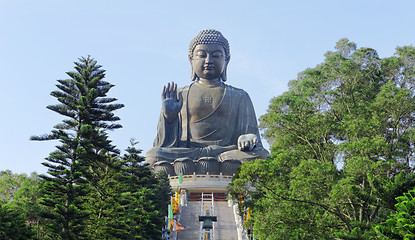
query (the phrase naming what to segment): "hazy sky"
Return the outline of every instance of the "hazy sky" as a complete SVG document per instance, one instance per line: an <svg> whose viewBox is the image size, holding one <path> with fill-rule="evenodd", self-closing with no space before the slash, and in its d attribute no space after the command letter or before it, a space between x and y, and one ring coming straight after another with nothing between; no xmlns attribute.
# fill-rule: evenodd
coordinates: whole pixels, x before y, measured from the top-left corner
<svg viewBox="0 0 415 240"><path fill-rule="evenodd" d="M173 80L180 87L190 84L190 65L187 58L188 46L191 40L200 30L213 28L221 31L230 42L231 50L231 59L228 69L228 84L245 89L252 99L258 118L266 112L270 99L281 94L288 89L287 82L296 78L298 73L323 61L325 52L331 50L339 39L346 37L361 47L373 47L382 58L392 56L397 46L412 45L415 41L415 1L389 0L305 1L224 1L149 1L127 0L122 1L72 0L0 0L0 97L1 107L0 170L9 169L17 173L44 172L48 170L41 164L59 142L29 142L29 136L49 133L64 117L46 109L47 105L57 104L57 100L49 95L55 89L56 80L69 78L64 72L73 71L73 62L84 56L92 55L107 71L106 80L116 85L109 93L109 97L118 98L126 107L115 113L120 117L123 128L110 133L110 137L121 151L128 146L130 138L135 137L144 152L150 148L156 134L156 127L161 107L161 91L164 84Z"/></svg>

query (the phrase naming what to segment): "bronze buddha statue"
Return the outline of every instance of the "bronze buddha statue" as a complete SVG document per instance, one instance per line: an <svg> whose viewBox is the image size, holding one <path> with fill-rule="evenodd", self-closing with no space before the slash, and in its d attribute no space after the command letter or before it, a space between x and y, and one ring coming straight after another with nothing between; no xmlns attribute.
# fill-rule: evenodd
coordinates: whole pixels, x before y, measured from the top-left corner
<svg viewBox="0 0 415 240"><path fill-rule="evenodd" d="M243 162L259 158L263 159L267 157L269 153L262 145L257 125L257 121L252 103L248 94L243 90L224 84L227 79L226 72L230 57L230 50L228 40L217 30L203 30L191 41L189 49L189 58L192 69L191 79L193 83L180 89L172 82L163 87L162 96L162 110L157 129L157 136L152 147L146 154L146 160L152 167L156 162L163 161L172 162L179 158L188 158L195 160L204 157L214 157L221 161L229 159L237 159Z"/></svg>

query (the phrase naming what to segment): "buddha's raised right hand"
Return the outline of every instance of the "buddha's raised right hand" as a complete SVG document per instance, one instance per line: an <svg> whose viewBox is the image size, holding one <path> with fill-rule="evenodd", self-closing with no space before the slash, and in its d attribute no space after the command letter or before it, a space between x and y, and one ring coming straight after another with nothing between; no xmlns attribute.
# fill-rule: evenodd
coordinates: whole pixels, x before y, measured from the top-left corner
<svg viewBox="0 0 415 240"><path fill-rule="evenodd" d="M163 87L162 96L162 109L164 117L166 118L168 122L170 122L174 121L181 109L183 104L183 100L182 99L178 99L177 92L177 85L173 81L170 85L170 83Z"/></svg>

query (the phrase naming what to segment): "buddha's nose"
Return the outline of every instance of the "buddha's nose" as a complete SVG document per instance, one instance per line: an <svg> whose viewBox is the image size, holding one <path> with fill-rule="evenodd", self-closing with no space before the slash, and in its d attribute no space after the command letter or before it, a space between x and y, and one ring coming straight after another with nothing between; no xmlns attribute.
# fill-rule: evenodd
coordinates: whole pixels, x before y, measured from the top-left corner
<svg viewBox="0 0 415 240"><path fill-rule="evenodd" d="M205 59L205 63L213 63L213 59L211 55L209 54L208 54Z"/></svg>

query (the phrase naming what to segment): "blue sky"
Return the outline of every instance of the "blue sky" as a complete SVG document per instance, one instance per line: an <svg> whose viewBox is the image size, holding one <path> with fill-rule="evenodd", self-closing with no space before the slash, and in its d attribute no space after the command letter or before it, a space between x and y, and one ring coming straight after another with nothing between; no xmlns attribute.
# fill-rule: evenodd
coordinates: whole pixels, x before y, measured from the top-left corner
<svg viewBox="0 0 415 240"><path fill-rule="evenodd" d="M55 88L56 80L68 78L65 72L73 70L73 62L84 56L92 55L107 71L106 80L116 85L109 93L109 97L115 97L126 106L115 113L120 117L123 128L110 133L110 137L120 150L128 147L130 138L135 137L144 152L150 148L156 134L156 127L161 105L161 89L165 83L175 81L179 87L190 84L190 65L187 58L188 46L191 40L200 30L211 28L221 31L230 42L231 50L231 59L228 69L228 84L244 89L250 94L258 118L265 113L271 98L279 95L288 89L287 82L296 78L298 73L323 61L325 52L331 50L339 39L346 37L361 47L373 47L382 58L392 56L397 46L412 45L415 40L415 1L404 0L389 1L361 0L339 1L334 0L320 1L215 1L148 1L126 0L122 1L70 0L0 0L0 100L2 112L0 119L1 132L0 145L0 170L9 169L17 173L44 173L48 170L40 164L59 142L29 142L29 136L48 133L64 118L45 107L58 102L50 94Z"/></svg>

